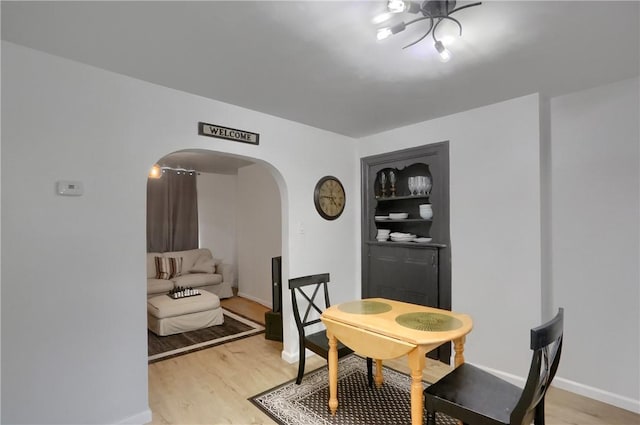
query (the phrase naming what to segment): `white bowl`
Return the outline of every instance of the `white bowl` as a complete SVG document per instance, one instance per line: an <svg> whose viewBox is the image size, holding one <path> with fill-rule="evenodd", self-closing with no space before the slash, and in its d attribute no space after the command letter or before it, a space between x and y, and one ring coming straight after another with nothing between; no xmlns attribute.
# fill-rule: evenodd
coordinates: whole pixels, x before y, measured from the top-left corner
<svg viewBox="0 0 640 425"><path fill-rule="evenodd" d="M374 219L377 220L387 220L390 218L387 216L375 216Z"/></svg>

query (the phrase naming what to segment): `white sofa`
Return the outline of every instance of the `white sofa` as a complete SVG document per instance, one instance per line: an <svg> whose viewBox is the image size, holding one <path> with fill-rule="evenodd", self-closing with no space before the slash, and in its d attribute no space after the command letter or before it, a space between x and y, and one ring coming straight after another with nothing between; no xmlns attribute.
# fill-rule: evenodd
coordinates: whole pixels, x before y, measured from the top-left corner
<svg viewBox="0 0 640 425"><path fill-rule="evenodd" d="M159 253L147 253L147 298L167 293L172 289L179 286L196 288L216 294L220 298L228 298L233 296L232 287L234 276L232 265L228 264L223 264L221 260L213 258L211 251L205 247L191 250ZM181 269L176 276L164 276L165 278L159 280L155 257L181 259Z"/></svg>

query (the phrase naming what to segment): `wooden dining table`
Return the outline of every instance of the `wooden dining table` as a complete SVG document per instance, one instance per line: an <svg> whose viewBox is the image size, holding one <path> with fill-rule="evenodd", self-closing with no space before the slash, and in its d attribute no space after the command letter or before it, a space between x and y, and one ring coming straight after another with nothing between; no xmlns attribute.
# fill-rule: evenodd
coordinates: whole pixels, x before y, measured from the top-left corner
<svg viewBox="0 0 640 425"><path fill-rule="evenodd" d="M464 362L464 345L466 336L473 328L472 319L467 315L430 307L381 298L371 298L331 306L322 313L321 319L326 327L329 344L328 366L329 370L329 407L332 414L337 413L338 403L337 395L338 363L337 346L338 340L360 355L375 359L377 363L375 381L378 387L383 384L382 361L407 355L411 374L411 425L421 425L423 417L423 389L422 382L423 372L426 362L426 354L444 343L453 341L455 354L454 363L456 367Z"/></svg>

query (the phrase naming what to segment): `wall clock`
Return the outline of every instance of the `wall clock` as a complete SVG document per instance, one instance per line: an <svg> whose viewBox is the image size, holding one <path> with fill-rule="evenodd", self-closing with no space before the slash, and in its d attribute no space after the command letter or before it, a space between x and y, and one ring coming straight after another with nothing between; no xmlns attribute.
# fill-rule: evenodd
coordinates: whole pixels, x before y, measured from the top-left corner
<svg viewBox="0 0 640 425"><path fill-rule="evenodd" d="M314 192L314 204L319 214L324 218L328 220L335 220L341 215L345 207L346 197L344 188L340 181L336 177L330 176L325 176L317 182Z"/></svg>

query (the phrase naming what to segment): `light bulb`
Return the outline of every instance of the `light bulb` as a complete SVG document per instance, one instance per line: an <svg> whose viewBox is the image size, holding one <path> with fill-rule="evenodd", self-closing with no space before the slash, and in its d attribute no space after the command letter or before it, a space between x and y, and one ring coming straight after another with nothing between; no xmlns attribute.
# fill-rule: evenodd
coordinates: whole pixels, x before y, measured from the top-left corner
<svg viewBox="0 0 640 425"><path fill-rule="evenodd" d="M377 34L377 40L383 40L387 38L392 35L392 32L390 27L386 27L378 29Z"/></svg>
<svg viewBox="0 0 640 425"><path fill-rule="evenodd" d="M389 0L387 4L387 7L390 13L399 13L404 12L406 8L406 4L405 1L401 0Z"/></svg>
<svg viewBox="0 0 640 425"><path fill-rule="evenodd" d="M379 15L376 16L372 21L373 24L379 24L386 21L391 18L392 14L387 12L388 13L383 13Z"/></svg>
<svg viewBox="0 0 640 425"><path fill-rule="evenodd" d="M445 48L445 47L442 42L438 40L438 41L435 42L434 46L438 52L440 57L441 62L447 62L451 59L451 54L449 50Z"/></svg>
<svg viewBox="0 0 640 425"><path fill-rule="evenodd" d="M396 34L406 29L406 25L403 21L391 27L388 27L380 28L377 33L377 38L378 40L382 40L387 38L391 35Z"/></svg>
<svg viewBox="0 0 640 425"><path fill-rule="evenodd" d="M453 45L458 38L461 37L461 31L458 25L453 22L446 20L441 20L434 29L434 34L442 43L446 47Z"/></svg>

